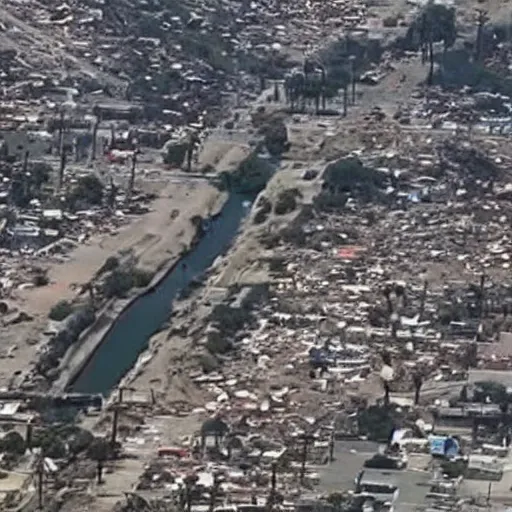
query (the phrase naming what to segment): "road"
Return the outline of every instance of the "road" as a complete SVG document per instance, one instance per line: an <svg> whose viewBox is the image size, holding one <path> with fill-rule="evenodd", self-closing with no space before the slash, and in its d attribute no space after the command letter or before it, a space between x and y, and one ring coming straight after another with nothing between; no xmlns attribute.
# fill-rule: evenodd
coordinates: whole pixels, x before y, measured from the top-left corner
<svg viewBox="0 0 512 512"><path fill-rule="evenodd" d="M358 473L363 467L364 461L372 456L378 449L379 445L373 442L353 440L355 441L340 441L336 442L333 462L320 472L320 484L319 489L324 492L336 492L354 489L354 481ZM406 470L396 471L382 470L387 474L393 474L398 482L399 488L399 498L394 508L395 512L412 512L424 504L425 498L429 489L428 482L432 475L425 469L430 459L429 455L411 454L409 458L409 464Z"/></svg>

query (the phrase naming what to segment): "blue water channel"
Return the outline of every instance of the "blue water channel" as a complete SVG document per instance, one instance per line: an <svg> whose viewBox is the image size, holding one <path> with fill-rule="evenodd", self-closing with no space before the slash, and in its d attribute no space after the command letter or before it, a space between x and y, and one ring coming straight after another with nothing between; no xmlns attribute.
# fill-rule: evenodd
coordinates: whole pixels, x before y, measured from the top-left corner
<svg viewBox="0 0 512 512"><path fill-rule="evenodd" d="M242 221L250 210L250 203L255 197L232 193L224 206L220 215L212 221L207 232L190 252L182 258L179 264L174 267L152 291L138 298L121 314L101 344L75 381L72 386L74 392L108 394L136 361L140 353L146 348L150 337L162 327L169 319L174 299L194 280L201 276L212 264L216 258L227 250L238 231Z"/></svg>

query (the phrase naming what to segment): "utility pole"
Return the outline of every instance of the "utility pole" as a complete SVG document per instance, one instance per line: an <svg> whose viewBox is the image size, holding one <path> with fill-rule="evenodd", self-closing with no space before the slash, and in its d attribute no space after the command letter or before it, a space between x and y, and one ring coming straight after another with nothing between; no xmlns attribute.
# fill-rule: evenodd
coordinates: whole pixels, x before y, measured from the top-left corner
<svg viewBox="0 0 512 512"><path fill-rule="evenodd" d="M195 143L194 138L192 133L191 132L188 136L188 143L186 155L187 163L187 172L191 172L193 155L194 151L194 145Z"/></svg>
<svg viewBox="0 0 512 512"><path fill-rule="evenodd" d="M474 417L472 423L472 445L475 446L478 440L478 423L477 418Z"/></svg>
<svg viewBox="0 0 512 512"><path fill-rule="evenodd" d="M271 489L273 497L275 495L277 478L277 462L273 460L271 467Z"/></svg>
<svg viewBox="0 0 512 512"><path fill-rule="evenodd" d="M89 297L90 303L92 308L95 309L95 294L94 285L91 281L88 286Z"/></svg>
<svg viewBox="0 0 512 512"><path fill-rule="evenodd" d="M509 21L507 25L507 41L509 44L510 45L512 38L512 24L511 26L512 20L512 13L511 11Z"/></svg>
<svg viewBox="0 0 512 512"><path fill-rule="evenodd" d="M434 410L432 416L432 434L436 435L436 427L439 416L439 414L437 410Z"/></svg>
<svg viewBox="0 0 512 512"><path fill-rule="evenodd" d="M94 122L93 126L92 137L91 160L95 160L96 158L97 144L97 134L100 122L99 116L96 116Z"/></svg>
<svg viewBox="0 0 512 512"><path fill-rule="evenodd" d="M306 433L302 435L303 444L302 449L301 460L300 483L303 484L305 476L306 468L306 464L308 452L308 448L314 437L310 434Z"/></svg>
<svg viewBox="0 0 512 512"><path fill-rule="evenodd" d="M390 319L394 311L393 304L391 300L391 294L392 290L390 286L386 285L383 291L386 301L388 317L389 315Z"/></svg>
<svg viewBox="0 0 512 512"><path fill-rule="evenodd" d="M59 133L59 147L60 163L58 181L58 190L60 193L63 183L64 172L66 164L66 157L67 157L66 153L64 140L65 130L65 122L64 113L62 110L60 114Z"/></svg>
<svg viewBox="0 0 512 512"><path fill-rule="evenodd" d="M238 58L235 58L234 61L235 81L236 79L235 85L236 89L235 94L236 94L235 98L235 102L236 108L240 107L240 86L239 67L239 63Z"/></svg>
<svg viewBox="0 0 512 512"><path fill-rule="evenodd" d="M192 488L194 484L195 484L197 480L197 476L195 475L188 475L184 478L185 484L185 503L186 509L185 507L186 512L191 512L192 498Z"/></svg>
<svg viewBox="0 0 512 512"><path fill-rule="evenodd" d="M118 187L115 185L114 180L112 174L110 174L109 179L109 188L107 198L107 204L110 209L113 210L115 206Z"/></svg>
<svg viewBox="0 0 512 512"><path fill-rule="evenodd" d="M482 9L477 9L477 32L475 54L475 61L478 62L482 59L483 42L483 30L485 25L489 20L489 18L486 11Z"/></svg>
<svg viewBox="0 0 512 512"><path fill-rule="evenodd" d="M27 195L28 197L29 187L28 162L29 158L29 150L26 150L24 154L23 164L22 169L22 176L21 176L23 187L23 193L26 199Z"/></svg>
<svg viewBox="0 0 512 512"><path fill-rule="evenodd" d="M114 410L112 426L111 439L111 446L113 450L114 450L117 438L118 423L119 415L119 404L114 404Z"/></svg>
<svg viewBox="0 0 512 512"><path fill-rule="evenodd" d="M33 418L30 418L27 423L26 426L26 443L27 449L31 451L32 449L33 426L32 421Z"/></svg>
<svg viewBox="0 0 512 512"><path fill-rule="evenodd" d="M335 430L333 425L333 430L330 437L329 444L329 461L331 464L334 460L334 453L335 443L334 434Z"/></svg>
<svg viewBox="0 0 512 512"><path fill-rule="evenodd" d="M421 297L419 313L419 320L421 321L424 312L426 299L428 287L428 281L425 279L423 283L423 287Z"/></svg>
<svg viewBox="0 0 512 512"><path fill-rule="evenodd" d="M135 148L132 155L131 164L131 170L129 183L127 197L128 202L130 202L132 198L134 186L135 177L137 160L137 151Z"/></svg>
<svg viewBox="0 0 512 512"><path fill-rule="evenodd" d="M25 150L24 154L23 165L23 172L26 176L26 174L28 170L28 166L29 154L30 154L29 150Z"/></svg>
<svg viewBox="0 0 512 512"><path fill-rule="evenodd" d="M348 84L346 83L344 84L343 93L343 117L346 117L347 115L348 101Z"/></svg>
<svg viewBox="0 0 512 512"><path fill-rule="evenodd" d="M210 493L210 500L208 512L213 512L215 505L219 487L220 483L220 477L219 475L216 471L213 475L213 482Z"/></svg>
<svg viewBox="0 0 512 512"><path fill-rule="evenodd" d="M384 404L386 407L389 406L390 400L390 389L389 382L385 380L383 383L384 391L385 391L384 396Z"/></svg>
<svg viewBox="0 0 512 512"><path fill-rule="evenodd" d="M97 461L97 485L101 485L102 483L103 464L103 460L99 459Z"/></svg>
<svg viewBox="0 0 512 512"><path fill-rule="evenodd" d="M110 127L111 137L110 144L110 148L111 150L115 148L115 127L113 123L111 123Z"/></svg>
<svg viewBox="0 0 512 512"><path fill-rule="evenodd" d="M355 55L350 55L349 58L350 66L350 70L351 88L352 92L351 105L355 105L356 90L355 69L355 59L356 59Z"/></svg>
<svg viewBox="0 0 512 512"><path fill-rule="evenodd" d="M418 370L417 369L413 375L413 381L415 392L414 400L414 404L415 406L419 405L420 395L421 389L423 382L423 377L420 371Z"/></svg>
<svg viewBox="0 0 512 512"><path fill-rule="evenodd" d="M322 63L321 70L321 86L322 92L321 96L322 110L325 114L326 106L326 74L324 65Z"/></svg>
<svg viewBox="0 0 512 512"><path fill-rule="evenodd" d="M399 315L395 312L394 311L391 315L390 319L391 327L391 336L394 341L397 341L397 336L398 328L400 324L400 319Z"/></svg>
<svg viewBox="0 0 512 512"><path fill-rule="evenodd" d="M78 135L77 137L76 135L73 141L73 147L75 158L75 163L77 163L80 161L81 155L81 146Z"/></svg>
<svg viewBox="0 0 512 512"><path fill-rule="evenodd" d="M484 273L480 276L479 297L479 309L480 319L482 320L484 316L485 312L485 283L486 277Z"/></svg>
<svg viewBox="0 0 512 512"><path fill-rule="evenodd" d="M64 173L66 165L66 158L67 160L66 152L64 148L63 144L61 145L60 156L60 164L58 182L58 190L61 191L63 184Z"/></svg>
<svg viewBox="0 0 512 512"><path fill-rule="evenodd" d="M38 461L37 465L38 483L38 509L43 511L43 488L44 466L44 456L41 450Z"/></svg>
<svg viewBox="0 0 512 512"><path fill-rule="evenodd" d="M260 93L264 91L266 87L266 81L264 76L262 75L259 76L260 84Z"/></svg>
<svg viewBox="0 0 512 512"><path fill-rule="evenodd" d="M274 80L274 87L273 98L274 102L279 102L280 97L279 90L279 86L277 80Z"/></svg>
<svg viewBox="0 0 512 512"><path fill-rule="evenodd" d="M277 474L277 461L273 461L271 465L271 479L270 483L271 485L270 492L267 503L267 508L269 512L273 509L276 499Z"/></svg>
<svg viewBox="0 0 512 512"><path fill-rule="evenodd" d="M64 134L65 122L64 115L64 111L62 110L61 109L59 118L58 137L58 143L59 145L58 150L58 154L60 155L62 151L63 146Z"/></svg>

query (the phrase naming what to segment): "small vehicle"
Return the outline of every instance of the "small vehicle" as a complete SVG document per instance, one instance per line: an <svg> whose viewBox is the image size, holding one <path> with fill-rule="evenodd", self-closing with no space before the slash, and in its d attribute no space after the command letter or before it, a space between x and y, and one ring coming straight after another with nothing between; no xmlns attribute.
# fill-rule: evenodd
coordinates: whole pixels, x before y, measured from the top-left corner
<svg viewBox="0 0 512 512"><path fill-rule="evenodd" d="M399 496L399 489L394 475L389 473L378 471L365 469L360 471L355 481L355 490L356 496L364 497L378 502L384 504L389 504L389 507L385 507L389 510L397 500Z"/></svg>
<svg viewBox="0 0 512 512"><path fill-rule="evenodd" d="M407 459L399 455L390 455L377 453L372 457L364 462L364 468L387 469L402 469L406 468L407 464Z"/></svg>

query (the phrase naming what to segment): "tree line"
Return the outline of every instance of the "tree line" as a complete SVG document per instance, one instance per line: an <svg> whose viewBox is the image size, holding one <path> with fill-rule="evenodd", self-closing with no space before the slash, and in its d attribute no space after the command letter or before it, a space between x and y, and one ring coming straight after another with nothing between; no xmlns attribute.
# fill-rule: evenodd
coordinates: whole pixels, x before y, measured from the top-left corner
<svg viewBox="0 0 512 512"><path fill-rule="evenodd" d="M347 59L347 68L339 67L329 69L322 63L317 60L311 59L306 59L303 68L294 70L286 76L284 85L286 101L292 111L305 111L308 105L314 105L316 114L327 109L327 101L337 96L340 90L344 90L344 108L345 112L348 102L348 91L351 80L354 77L352 60ZM352 72L349 70L352 65Z"/></svg>
<svg viewBox="0 0 512 512"><path fill-rule="evenodd" d="M456 29L456 20L455 9L444 4L436 3L430 0L421 11L410 28L410 35L412 35L414 42L418 45L421 52L422 63L429 61L429 70L427 78L428 85L432 85L434 74L434 66L435 58L434 43L443 43L443 58L449 48L453 46L455 42L457 34Z"/></svg>
<svg viewBox="0 0 512 512"><path fill-rule="evenodd" d="M341 91L343 95L344 114L346 114L347 104L355 102L355 90L358 68L362 64L361 59L347 52L347 41L345 41L344 50L340 49L341 55L336 55L334 61L322 62L319 58L309 57L305 59L303 67L293 70L285 77L284 86L286 102L292 111L304 112L307 106L314 106L316 114L326 110L328 101L337 96ZM429 62L429 69L427 77L427 84L432 85L434 76L435 52L435 43L443 43L443 58L449 48L453 46L457 37L455 8L430 0L420 11L411 25L405 38L402 42L411 49L420 51L423 64ZM476 47L477 54L480 45L478 41L482 23L479 17Z"/></svg>

